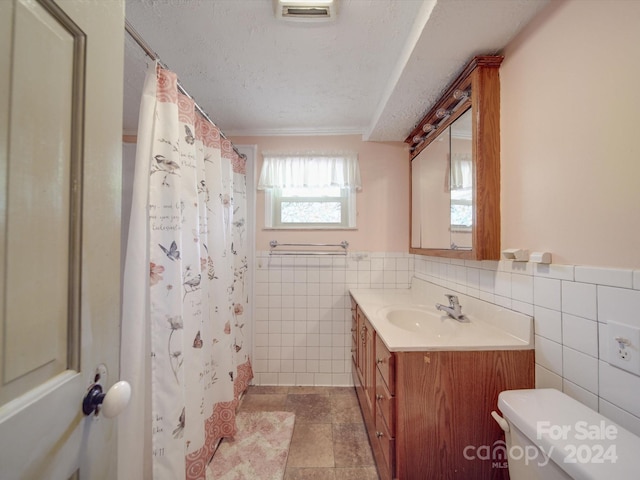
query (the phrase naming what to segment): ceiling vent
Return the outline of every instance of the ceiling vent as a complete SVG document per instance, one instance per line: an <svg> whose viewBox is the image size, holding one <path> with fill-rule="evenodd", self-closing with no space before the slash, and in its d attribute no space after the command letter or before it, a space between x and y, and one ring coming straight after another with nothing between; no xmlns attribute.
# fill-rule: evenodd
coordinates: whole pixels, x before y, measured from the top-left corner
<svg viewBox="0 0 640 480"><path fill-rule="evenodd" d="M334 20L337 13L337 0L273 0L276 18L289 21L316 22L324 22Z"/></svg>

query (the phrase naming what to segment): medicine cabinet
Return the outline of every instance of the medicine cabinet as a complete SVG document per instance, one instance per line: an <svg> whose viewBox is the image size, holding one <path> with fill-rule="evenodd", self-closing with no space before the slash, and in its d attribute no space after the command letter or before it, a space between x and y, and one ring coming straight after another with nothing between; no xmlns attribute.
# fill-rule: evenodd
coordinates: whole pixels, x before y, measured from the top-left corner
<svg viewBox="0 0 640 480"><path fill-rule="evenodd" d="M410 191L411 195L410 253L453 258L479 260L500 258L500 104L499 69L503 56L476 56L467 66L420 122L405 141L410 145L411 175Z"/></svg>

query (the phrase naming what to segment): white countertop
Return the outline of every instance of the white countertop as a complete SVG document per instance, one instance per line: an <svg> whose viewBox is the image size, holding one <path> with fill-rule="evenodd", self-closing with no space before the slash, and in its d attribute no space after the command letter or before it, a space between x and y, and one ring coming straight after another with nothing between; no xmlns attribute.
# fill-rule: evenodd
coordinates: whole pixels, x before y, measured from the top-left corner
<svg viewBox="0 0 640 480"><path fill-rule="evenodd" d="M412 351L445 351L456 350L461 351L484 350L525 350L534 348L533 335L533 319L529 316L453 291L415 277L411 289L350 289L351 294L386 346L391 352ZM417 306L422 309L430 309L438 318L431 321L439 322L438 327L446 326L446 333L417 332L404 329L390 322L385 315L385 309ZM462 313L468 318L468 322L460 322L435 309L435 303L447 304L445 293L456 294L462 306Z"/></svg>

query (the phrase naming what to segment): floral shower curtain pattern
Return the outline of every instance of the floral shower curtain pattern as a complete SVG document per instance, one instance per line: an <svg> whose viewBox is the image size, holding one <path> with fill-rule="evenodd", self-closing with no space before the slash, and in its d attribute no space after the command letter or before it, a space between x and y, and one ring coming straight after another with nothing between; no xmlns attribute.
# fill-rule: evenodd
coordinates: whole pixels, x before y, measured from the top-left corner
<svg viewBox="0 0 640 480"><path fill-rule="evenodd" d="M156 65L147 74L141 107L131 220L123 288L122 377L129 379L138 397L119 425L120 478L148 478L151 472L153 479L204 479L206 467L218 439L235 433L235 409L238 397L252 377L249 354L244 347L244 313L248 300L245 284L247 271L246 217L246 179L245 162L233 149L230 141L221 137L219 129L197 112L193 100L178 91L176 74Z"/></svg>

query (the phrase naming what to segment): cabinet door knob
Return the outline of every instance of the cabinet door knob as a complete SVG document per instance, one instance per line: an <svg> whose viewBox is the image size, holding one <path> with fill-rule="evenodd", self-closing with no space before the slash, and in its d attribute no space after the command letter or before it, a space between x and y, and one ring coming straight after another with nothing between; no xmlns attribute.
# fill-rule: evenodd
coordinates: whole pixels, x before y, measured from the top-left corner
<svg viewBox="0 0 640 480"><path fill-rule="evenodd" d="M384 363L384 359L380 358L377 358L376 361L377 364L381 364Z"/></svg>
<svg viewBox="0 0 640 480"><path fill-rule="evenodd" d="M381 394L376 394L376 398L377 400L381 400L383 399L383 395Z"/></svg>
<svg viewBox="0 0 640 480"><path fill-rule="evenodd" d="M381 438L384 435L383 432L377 431L376 430L375 434L377 438Z"/></svg>

